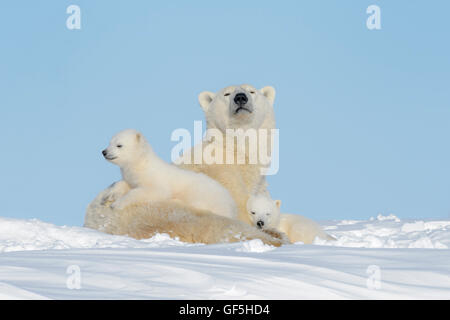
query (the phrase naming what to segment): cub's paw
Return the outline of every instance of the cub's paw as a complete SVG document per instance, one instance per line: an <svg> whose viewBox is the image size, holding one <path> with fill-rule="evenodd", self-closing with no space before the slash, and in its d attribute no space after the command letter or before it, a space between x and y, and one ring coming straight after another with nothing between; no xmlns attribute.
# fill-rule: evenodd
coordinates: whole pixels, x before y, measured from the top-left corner
<svg viewBox="0 0 450 320"><path fill-rule="evenodd" d="M286 243L290 243L289 239L285 233L277 230L274 228L269 228L267 229L263 229L262 231L266 233L275 238L279 239L284 242Z"/></svg>
<svg viewBox="0 0 450 320"><path fill-rule="evenodd" d="M125 208L125 204L122 201L118 200L116 201L112 203L111 202L110 208L114 210L121 210Z"/></svg>
<svg viewBox="0 0 450 320"><path fill-rule="evenodd" d="M101 203L102 206L106 206L110 203L112 208L112 204L119 198L119 195L116 193L108 193L102 198Z"/></svg>
<svg viewBox="0 0 450 320"><path fill-rule="evenodd" d="M124 209L133 203L133 202L128 199L122 197L122 198L119 199L113 202L110 206L111 209L116 210L122 210Z"/></svg>
<svg viewBox="0 0 450 320"><path fill-rule="evenodd" d="M115 202L118 199L122 197L129 192L130 188L128 184L124 181L122 180L112 184L106 191L102 199L101 200L101 205L106 206L110 204Z"/></svg>

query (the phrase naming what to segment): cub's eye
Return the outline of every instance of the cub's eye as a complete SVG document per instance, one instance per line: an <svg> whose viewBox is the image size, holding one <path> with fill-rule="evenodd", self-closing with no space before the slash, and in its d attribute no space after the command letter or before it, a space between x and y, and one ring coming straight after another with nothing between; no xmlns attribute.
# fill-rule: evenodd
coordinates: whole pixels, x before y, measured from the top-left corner
<svg viewBox="0 0 450 320"><path fill-rule="evenodd" d="M118 143L117 148L122 148L122 146L123 145L119 144Z"/></svg>
<svg viewBox="0 0 450 320"><path fill-rule="evenodd" d="M255 215L255 212L251 211L251 214Z"/></svg>
<svg viewBox="0 0 450 320"><path fill-rule="evenodd" d="M255 94L255 91L250 91L251 94Z"/></svg>
<svg viewBox="0 0 450 320"><path fill-rule="evenodd" d="M229 93L225 93L224 96L229 96L231 94Z"/></svg>

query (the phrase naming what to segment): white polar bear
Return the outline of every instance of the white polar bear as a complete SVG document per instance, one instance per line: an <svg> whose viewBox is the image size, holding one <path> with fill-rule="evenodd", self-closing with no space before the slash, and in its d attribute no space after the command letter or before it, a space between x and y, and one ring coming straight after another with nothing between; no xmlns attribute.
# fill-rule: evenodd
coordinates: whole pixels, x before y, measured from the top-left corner
<svg viewBox="0 0 450 320"><path fill-rule="evenodd" d="M271 144L271 130L276 128L274 111L275 89L269 85L259 89L247 84L226 87L215 93L207 91L200 93L198 98L205 115L208 130L214 130L225 137L228 130L242 130L241 134L237 133L237 140L243 136L246 130L264 131L268 134L265 142L258 135L256 139L256 148L249 148L242 150L237 143L229 146L228 139L224 138L221 151L222 163L195 163L195 154L199 151L204 154L208 150L212 150L217 141L205 139L182 156L183 162L179 165L185 169L203 173L221 183L230 192L238 207L238 219L247 223L252 224L247 215L246 206L247 200L256 187L261 192L266 191L267 185L265 178L261 176L261 170L268 167L260 161L252 163L251 158L257 154L261 154L260 146L265 144L268 157L272 155ZM226 157L229 149L232 149L236 161L227 164ZM239 153L245 155L243 163L237 163Z"/></svg>
<svg viewBox="0 0 450 320"><path fill-rule="evenodd" d="M125 194L128 190L128 186L121 183L117 183L99 193L88 206L86 212L84 226L112 234L125 234L138 239L151 237L156 233L167 233L184 241L192 242L211 243L240 241L235 239L253 239L258 238L268 244L279 245L286 242L276 234L270 234L265 230L259 230L251 225L251 221L247 215L246 206L247 200L257 184L264 190L267 186L266 182L260 184L261 170L261 164L250 164L247 157L245 164L207 164L183 163L178 165L184 169L204 174L217 181L229 191L238 207L238 220L232 219L226 219L212 214L206 215L204 211L186 206L176 201L169 201L131 206L122 210L112 210L110 206L111 202L111 189L120 194ZM224 88L215 93L206 91L199 94L198 100L204 112L207 124L207 129L216 129L225 134L227 129L249 129L268 130L275 129L275 118L274 111L275 89L269 86L258 89L250 85L237 85ZM192 148L191 155L195 154L195 149L199 148L203 150L209 148L213 142L209 140L203 140L200 144ZM227 146L223 145L224 155Z"/></svg>
<svg viewBox="0 0 450 320"><path fill-rule="evenodd" d="M122 210L131 204L172 200L180 201L187 206L197 209L208 211L218 215L230 218L237 218L237 208L235 203L228 191L216 181L203 174L185 170L165 162L157 156L142 134L135 130L130 129L119 132L112 138L108 147L102 151L104 157L110 162L120 166L123 180L116 183L112 186L102 200L103 204L112 200L111 209Z"/></svg>
<svg viewBox="0 0 450 320"><path fill-rule="evenodd" d="M249 217L254 225L261 229L273 229L286 234L291 243L300 242L307 244L311 244L316 237L328 240L337 240L324 232L319 225L310 219L297 214L280 213L281 200L272 200L267 193L263 194L252 195L247 202L247 209Z"/></svg>
<svg viewBox="0 0 450 320"><path fill-rule="evenodd" d="M247 203L247 210L249 218L254 226L256 226L261 229L266 228L278 228L280 220L280 212L281 200L273 200L266 194L260 194L256 195L252 195L249 199Z"/></svg>
<svg viewBox="0 0 450 320"><path fill-rule="evenodd" d="M111 202L107 201L105 204L101 204L101 200L108 192L108 188L99 194L89 205L86 216L85 227L91 228L114 235L125 235L137 239L147 239L159 234L164 233L183 242L208 244L227 243L259 239L268 245L279 246L290 243L283 233L258 229L241 221L220 216L207 211L191 208L178 201L168 201L133 204L122 210L113 210L110 206Z"/></svg>

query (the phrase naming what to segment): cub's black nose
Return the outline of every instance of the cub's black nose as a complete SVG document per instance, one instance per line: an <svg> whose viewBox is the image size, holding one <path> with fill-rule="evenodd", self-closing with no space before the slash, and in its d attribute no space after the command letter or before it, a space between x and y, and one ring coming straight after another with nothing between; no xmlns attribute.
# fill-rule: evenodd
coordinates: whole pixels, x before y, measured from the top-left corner
<svg viewBox="0 0 450 320"><path fill-rule="evenodd" d="M260 221L257 222L257 226L260 228L262 228L264 226L264 222L260 220Z"/></svg>
<svg viewBox="0 0 450 320"><path fill-rule="evenodd" d="M234 101L238 106L242 106L245 105L248 101L248 99L245 93L239 93L234 96Z"/></svg>
<svg viewBox="0 0 450 320"><path fill-rule="evenodd" d="M106 156L107 152L106 149L102 151L102 155L105 156Z"/></svg>

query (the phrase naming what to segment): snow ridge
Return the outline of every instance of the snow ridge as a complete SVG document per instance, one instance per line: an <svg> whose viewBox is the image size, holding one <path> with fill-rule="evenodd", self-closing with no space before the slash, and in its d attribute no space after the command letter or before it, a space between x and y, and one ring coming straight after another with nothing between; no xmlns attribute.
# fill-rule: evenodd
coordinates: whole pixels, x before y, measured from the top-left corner
<svg viewBox="0 0 450 320"><path fill-rule="evenodd" d="M450 221L445 219L435 220L402 221L394 216L380 216L365 221L351 220L324 222L323 227L338 240L333 242L316 240L314 245L293 244L276 248L265 245L259 240L228 244L206 245L184 243L163 234L144 240L137 240L122 236L112 236L97 231L79 227L56 226L36 220L23 220L0 218L0 299L248 299L450 299ZM75 276L79 281L79 286L75 288L69 285Z"/></svg>

